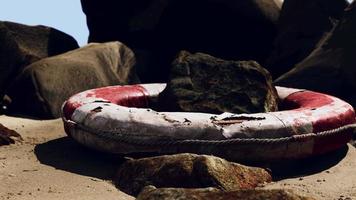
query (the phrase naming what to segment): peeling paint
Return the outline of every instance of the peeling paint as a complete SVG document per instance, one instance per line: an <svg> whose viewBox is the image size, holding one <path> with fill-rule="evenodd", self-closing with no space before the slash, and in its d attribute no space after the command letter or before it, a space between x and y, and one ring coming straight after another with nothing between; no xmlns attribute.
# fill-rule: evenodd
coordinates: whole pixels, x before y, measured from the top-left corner
<svg viewBox="0 0 356 200"><path fill-rule="evenodd" d="M212 124L213 123L217 125L223 126L227 126L233 124L237 124L242 123L246 121L253 121L264 120L267 118L263 117L254 117L241 115L239 116L233 116L225 118L221 120L212 120Z"/></svg>
<svg viewBox="0 0 356 200"><path fill-rule="evenodd" d="M91 113L96 113L101 112L103 108L99 106L100 107L97 107L91 110Z"/></svg>

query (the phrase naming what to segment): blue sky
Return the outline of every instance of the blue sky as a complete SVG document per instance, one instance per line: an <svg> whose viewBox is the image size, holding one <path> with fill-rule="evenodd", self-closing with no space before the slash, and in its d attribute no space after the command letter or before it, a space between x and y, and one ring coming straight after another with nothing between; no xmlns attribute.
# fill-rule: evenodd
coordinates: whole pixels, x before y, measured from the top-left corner
<svg viewBox="0 0 356 200"><path fill-rule="evenodd" d="M2 0L0 8L0 21L9 21L21 23L31 25L45 25L53 27L69 34L76 38L76 39L81 46L85 45L87 43L88 33L85 16L81 9L80 0Z"/></svg>

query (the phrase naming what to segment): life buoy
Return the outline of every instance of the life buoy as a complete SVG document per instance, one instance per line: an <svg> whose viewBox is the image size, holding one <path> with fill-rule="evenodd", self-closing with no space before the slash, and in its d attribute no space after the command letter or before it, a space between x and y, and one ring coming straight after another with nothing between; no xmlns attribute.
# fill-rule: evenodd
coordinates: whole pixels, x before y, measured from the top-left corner
<svg viewBox="0 0 356 200"><path fill-rule="evenodd" d="M301 158L324 153L337 149L346 144L351 139L355 120L355 113L353 107L347 103L335 97L320 93L305 90L280 87L277 88L283 111L265 113L243 114L224 113L220 115L201 113L175 112L157 112L149 108L150 102L162 92L166 84L143 84L142 85L112 86L85 91L73 96L63 104L62 112L66 132L78 142L90 147L107 152L124 154L138 152L150 152L169 153L188 152L204 154L212 154L234 160L265 161Z"/></svg>

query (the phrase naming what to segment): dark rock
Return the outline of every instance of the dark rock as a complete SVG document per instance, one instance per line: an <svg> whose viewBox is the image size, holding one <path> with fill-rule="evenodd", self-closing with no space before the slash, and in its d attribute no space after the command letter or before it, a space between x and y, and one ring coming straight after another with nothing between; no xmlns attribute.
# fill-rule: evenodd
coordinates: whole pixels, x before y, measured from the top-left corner
<svg viewBox="0 0 356 200"><path fill-rule="evenodd" d="M291 191L287 190L248 190L226 191L222 191L217 189L211 188L194 189L172 188L165 188L157 189L152 186L148 186L138 196L137 200L170 200L174 199L199 200L268 200L312 200L315 198L303 197L295 194Z"/></svg>
<svg viewBox="0 0 356 200"><path fill-rule="evenodd" d="M169 73L169 64L176 54L183 49L195 52L205 52L226 59L263 61L270 52L276 33L276 26L280 9L274 0L193 0L123 0L119 1L115 0L98 1L88 0L81 0L83 9L86 14L90 33L89 42L121 41L133 49L138 58L139 75L143 82L167 82Z"/></svg>
<svg viewBox="0 0 356 200"><path fill-rule="evenodd" d="M15 131L10 129L9 129L1 124L0 125L0 146L5 145L13 144L17 141L21 141L22 139L21 135Z"/></svg>
<svg viewBox="0 0 356 200"><path fill-rule="evenodd" d="M200 53L192 54L182 51L172 65L171 78L166 89L160 96L160 101L165 109L171 111L203 112L214 113L230 112L235 113L253 113L275 111L277 110L278 98L277 92L272 83L272 79L268 71L263 68L257 63L253 61L227 61L213 57L209 55Z"/></svg>
<svg viewBox="0 0 356 200"><path fill-rule="evenodd" d="M107 86L133 83L138 81L134 70L135 58L133 52L126 46L118 42L112 42L100 44L90 44L82 48L56 56L43 59L28 66L10 89L8 94L13 101L9 106L10 112L14 112L42 118L60 117L60 107L64 101L74 94L89 89Z"/></svg>
<svg viewBox="0 0 356 200"><path fill-rule="evenodd" d="M271 181L271 177L269 173L263 169L244 166L234 163L229 162L220 158L211 156L201 156L193 154L179 154L175 155L154 157L128 161L122 165L118 171L116 178L116 185L123 191L129 194L136 195L146 186L153 185L156 187L175 187L190 188L211 187L215 187L230 191L230 190L255 188L259 184Z"/></svg>
<svg viewBox="0 0 356 200"><path fill-rule="evenodd" d="M313 51L322 37L333 28L335 20L339 20L342 17L343 11L349 3L345 0L285 0L282 9L279 22L279 32L275 42L275 46L266 64L273 77L277 77L288 71L305 58Z"/></svg>
<svg viewBox="0 0 356 200"><path fill-rule="evenodd" d="M356 50L356 3L352 3L346 10L344 16L335 28L326 36L318 47L305 59L296 65L296 67L276 80L276 84L283 86L308 89L326 93L337 96L346 100L356 106L356 96L353 91L356 89L356 58L355 54Z"/></svg>
<svg viewBox="0 0 356 200"><path fill-rule="evenodd" d="M0 95L0 102L4 95L5 91L10 84L14 81L16 76L22 71L24 67L43 58L56 55L75 49L79 47L74 38L56 29L44 26L30 26L9 22L0 22Z"/></svg>

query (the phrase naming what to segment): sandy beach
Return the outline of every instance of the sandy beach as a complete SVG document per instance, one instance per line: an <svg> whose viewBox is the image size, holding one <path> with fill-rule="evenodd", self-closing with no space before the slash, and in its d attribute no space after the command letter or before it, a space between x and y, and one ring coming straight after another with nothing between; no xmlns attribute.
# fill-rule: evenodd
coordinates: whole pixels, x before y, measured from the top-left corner
<svg viewBox="0 0 356 200"><path fill-rule="evenodd" d="M112 176L121 160L89 150L79 145L66 137L63 129L61 120L52 120L44 121L0 116L0 123L19 132L25 140L23 142L13 145L0 147L0 199L19 199L23 200L38 199L48 200L61 199L109 199L120 199L127 200L132 199L127 195L117 190L110 181Z"/></svg>
<svg viewBox="0 0 356 200"><path fill-rule="evenodd" d="M32 199L44 200L65 199L117 199L128 200L133 198L118 190L111 182L113 176L118 166L125 160L120 157L94 151L81 146L66 136L63 129L61 120L33 120L16 117L0 116L0 123L20 133L25 141L13 145L0 147L0 199L19 199L23 200ZM275 177L274 182L267 184L265 188L282 188L291 189L297 193L319 199L356 199L356 150L353 146L350 145L336 152L316 158L305 160L293 165L289 172Z"/></svg>

